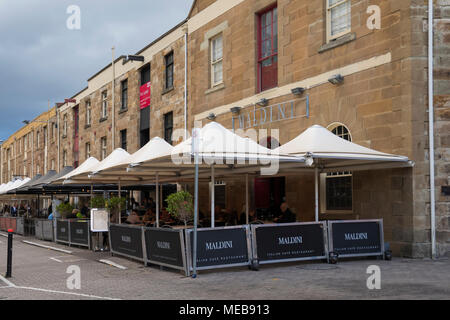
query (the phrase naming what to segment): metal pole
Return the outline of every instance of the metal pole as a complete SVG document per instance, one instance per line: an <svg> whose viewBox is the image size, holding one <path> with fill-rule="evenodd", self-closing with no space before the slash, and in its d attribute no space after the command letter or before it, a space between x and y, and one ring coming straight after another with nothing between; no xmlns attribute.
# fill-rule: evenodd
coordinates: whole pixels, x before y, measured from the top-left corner
<svg viewBox="0 0 450 320"><path fill-rule="evenodd" d="M246 214L246 223L248 226L249 222L249 176L250 175L246 174L246 208L245 206Z"/></svg>
<svg viewBox="0 0 450 320"><path fill-rule="evenodd" d="M112 131L112 149L114 152L115 148L115 61L114 63L115 57L114 55L115 47L112 47L112 75L113 73L112 82Z"/></svg>
<svg viewBox="0 0 450 320"><path fill-rule="evenodd" d="M187 99L188 93L187 91L188 75L188 33L187 26L186 25L185 34L185 78L184 99L184 141L188 140L187 139Z"/></svg>
<svg viewBox="0 0 450 320"><path fill-rule="evenodd" d="M121 180L119 177L118 182L118 187L119 199L120 201L121 200ZM121 224L121 207L120 202L119 200L119 220L119 224Z"/></svg>
<svg viewBox="0 0 450 320"><path fill-rule="evenodd" d="M156 227L159 228L159 206L160 202L159 193L159 173L156 173Z"/></svg>
<svg viewBox="0 0 450 320"><path fill-rule="evenodd" d="M211 228L214 228L215 226L215 184L214 169L214 165L212 165L211 168Z"/></svg>
<svg viewBox="0 0 450 320"><path fill-rule="evenodd" d="M7 259L7 271L5 277L7 278L11 278L12 274L12 254L13 236L13 231L14 230L10 229L8 231L8 240Z"/></svg>
<svg viewBox="0 0 450 320"><path fill-rule="evenodd" d="M428 20L429 24L428 29L428 81L429 83L428 88L429 110L429 137L430 181L430 196L431 218L431 231L432 253L432 258L436 259L436 228L435 205L435 167L434 136L434 78L433 74L434 68L434 44L433 42L434 38L433 27L434 29L433 16L433 0L428 0Z"/></svg>
<svg viewBox="0 0 450 320"><path fill-rule="evenodd" d="M318 222L319 220L319 208L318 204L319 190L318 182L319 176L318 168L316 166L315 171L315 221Z"/></svg>
<svg viewBox="0 0 450 320"><path fill-rule="evenodd" d="M197 237L198 215L198 201L199 167L199 157L198 153L199 143L199 130L195 127L193 134L193 142L195 169L195 187L194 210L194 219L193 242L193 273L192 277L195 278L197 277Z"/></svg>

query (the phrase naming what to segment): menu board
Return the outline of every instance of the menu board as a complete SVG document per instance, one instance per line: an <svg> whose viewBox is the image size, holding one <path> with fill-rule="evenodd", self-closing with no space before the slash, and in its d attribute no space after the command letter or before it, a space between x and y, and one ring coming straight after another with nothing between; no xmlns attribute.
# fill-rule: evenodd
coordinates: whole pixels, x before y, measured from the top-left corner
<svg viewBox="0 0 450 320"><path fill-rule="evenodd" d="M109 213L107 210L103 209L91 209L91 216L90 220L91 224L91 232L109 232Z"/></svg>

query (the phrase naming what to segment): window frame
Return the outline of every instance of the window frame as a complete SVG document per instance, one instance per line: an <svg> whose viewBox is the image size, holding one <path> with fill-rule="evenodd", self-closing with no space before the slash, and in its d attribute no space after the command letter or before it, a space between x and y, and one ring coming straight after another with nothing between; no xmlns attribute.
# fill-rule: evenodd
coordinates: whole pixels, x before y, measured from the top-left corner
<svg viewBox="0 0 450 320"><path fill-rule="evenodd" d="M101 138L101 151L100 149L101 157L101 161L103 161L107 156L107 137L105 136Z"/></svg>
<svg viewBox="0 0 450 320"><path fill-rule="evenodd" d="M120 111L127 110L128 108L128 79L124 79L126 80L121 81L121 104Z"/></svg>
<svg viewBox="0 0 450 320"><path fill-rule="evenodd" d="M273 51L274 47L273 46L274 41L273 40L274 35L273 31L274 21L272 12L272 22L271 27L272 25L271 36L271 50L272 54L266 57L262 57L262 50L263 46L262 39L262 18L265 14L279 8L278 7L276 2L268 7L258 12L257 13L257 60L257 77L258 75L257 84L257 88L259 93L278 87L278 74L277 77L276 85L270 88L262 90L262 63L267 60L277 57L277 71L278 69L278 61L279 47L277 43L277 51L274 55ZM278 9L277 11L277 42L279 38L278 36L279 32L278 21Z"/></svg>
<svg viewBox="0 0 450 320"><path fill-rule="evenodd" d="M322 214L354 214L354 184L353 174L350 172L334 172L330 174L328 173L324 173L320 174L320 210ZM328 210L327 205L327 179L345 178L343 177L351 177L351 181L352 199L351 198L352 205L352 209L350 210L343 209L343 210L336 209L332 210ZM348 127L344 124L337 122L331 124L326 128L331 132L337 128L341 127L345 128L348 134L349 140L346 140L352 142L353 138L351 132ZM340 135L336 135L340 137Z"/></svg>
<svg viewBox="0 0 450 320"><path fill-rule="evenodd" d="M330 7L329 1L331 0L325 0L326 2L326 43L328 43L341 37L351 32L352 27L351 24L351 4L352 6L351 0L341 0L335 4L331 6ZM341 32L335 35L332 35L331 22L332 21L331 17L331 13L332 9L336 7L345 3L350 1L350 27L344 31Z"/></svg>
<svg viewBox="0 0 450 320"><path fill-rule="evenodd" d="M165 90L170 90L174 88L174 52L172 51L170 52L164 56L164 64L165 68L164 83ZM172 85L168 86L168 73L170 67L171 73L171 84ZM168 61L170 56L171 58L172 56L172 61L169 63Z"/></svg>
<svg viewBox="0 0 450 320"><path fill-rule="evenodd" d="M223 73L223 42L223 33L220 33L210 38L210 74L211 88L213 88L219 85L223 84L224 80ZM222 43L222 47L221 58L217 59L218 60L213 60L214 56L214 42L221 37ZM221 72L222 74L222 78L221 80L216 82L215 77L214 66L220 63L222 64L222 68Z"/></svg>
<svg viewBox="0 0 450 320"><path fill-rule="evenodd" d="M168 143L172 145L173 145L172 137L173 131L173 111L164 114L164 127L163 125L164 133L164 140ZM171 115L171 127L167 126L168 120L169 115ZM170 137L167 137L168 130L172 130L171 131Z"/></svg>
<svg viewBox="0 0 450 320"><path fill-rule="evenodd" d="M121 148L126 151L127 151L127 129L122 129L124 130L120 130L120 138ZM125 149L124 147L125 145Z"/></svg>
<svg viewBox="0 0 450 320"><path fill-rule="evenodd" d="M91 126L92 124L92 114L91 101L90 99L86 101L86 126Z"/></svg>
<svg viewBox="0 0 450 320"><path fill-rule="evenodd" d="M90 158L91 156L91 146L90 142L87 142L85 145L85 156L86 160Z"/></svg>
<svg viewBox="0 0 450 320"><path fill-rule="evenodd" d="M108 107L108 100L107 96L108 96L107 90L103 90L105 91L102 91L101 110L101 119L106 119L108 115L107 109Z"/></svg>

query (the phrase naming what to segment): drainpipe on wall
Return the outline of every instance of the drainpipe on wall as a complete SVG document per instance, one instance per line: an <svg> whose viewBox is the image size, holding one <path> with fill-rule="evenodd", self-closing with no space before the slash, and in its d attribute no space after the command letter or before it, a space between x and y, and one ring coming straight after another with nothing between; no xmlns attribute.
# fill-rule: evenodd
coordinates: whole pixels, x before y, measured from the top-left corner
<svg viewBox="0 0 450 320"><path fill-rule="evenodd" d="M428 5L428 79L429 119L429 148L430 170L430 197L431 219L431 231L432 253L432 258L436 259L436 240L435 207L435 163L434 159L435 155L434 150L434 76L433 78L434 65L433 60L434 56L433 54L434 50L433 41L434 37L433 28L433 0L428 0Z"/></svg>
<svg viewBox="0 0 450 320"><path fill-rule="evenodd" d="M183 30L185 34L184 38L185 40L185 80L184 101L184 141L188 140L187 139L187 107L188 87L187 89L188 81L188 28L186 23Z"/></svg>
<svg viewBox="0 0 450 320"><path fill-rule="evenodd" d="M112 150L111 152L115 150L115 62L114 64L115 57L114 55L115 47L112 47L112 131Z"/></svg>

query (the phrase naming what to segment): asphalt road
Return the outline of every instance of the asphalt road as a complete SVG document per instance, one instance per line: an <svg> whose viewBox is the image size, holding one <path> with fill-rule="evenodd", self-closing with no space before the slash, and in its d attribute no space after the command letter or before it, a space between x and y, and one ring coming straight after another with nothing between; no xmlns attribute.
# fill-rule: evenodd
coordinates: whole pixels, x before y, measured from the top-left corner
<svg viewBox="0 0 450 320"><path fill-rule="evenodd" d="M42 299L47 300L104 300L115 299L138 300L178 300L182 299L205 300L259 300L360 299L450 299L450 260L415 260L395 258L391 261L368 259L349 261L340 261L336 266L322 263L298 263L270 265L264 266L257 272L242 268L227 269L204 272L200 273L197 279L188 278L178 271L162 270L158 267L145 267L140 263L110 255L109 253L95 253L87 250L15 236L13 252L13 277L7 280L3 277L6 272L6 238L0 236L0 300ZM372 265L380 266L381 274L381 289L368 290L367 285L368 274L366 269ZM80 289L71 287L73 274L67 272L70 266L80 267ZM71 255L26 244L21 241L26 240L54 247L72 251ZM127 269L121 269L98 261L102 259L107 259Z"/></svg>

